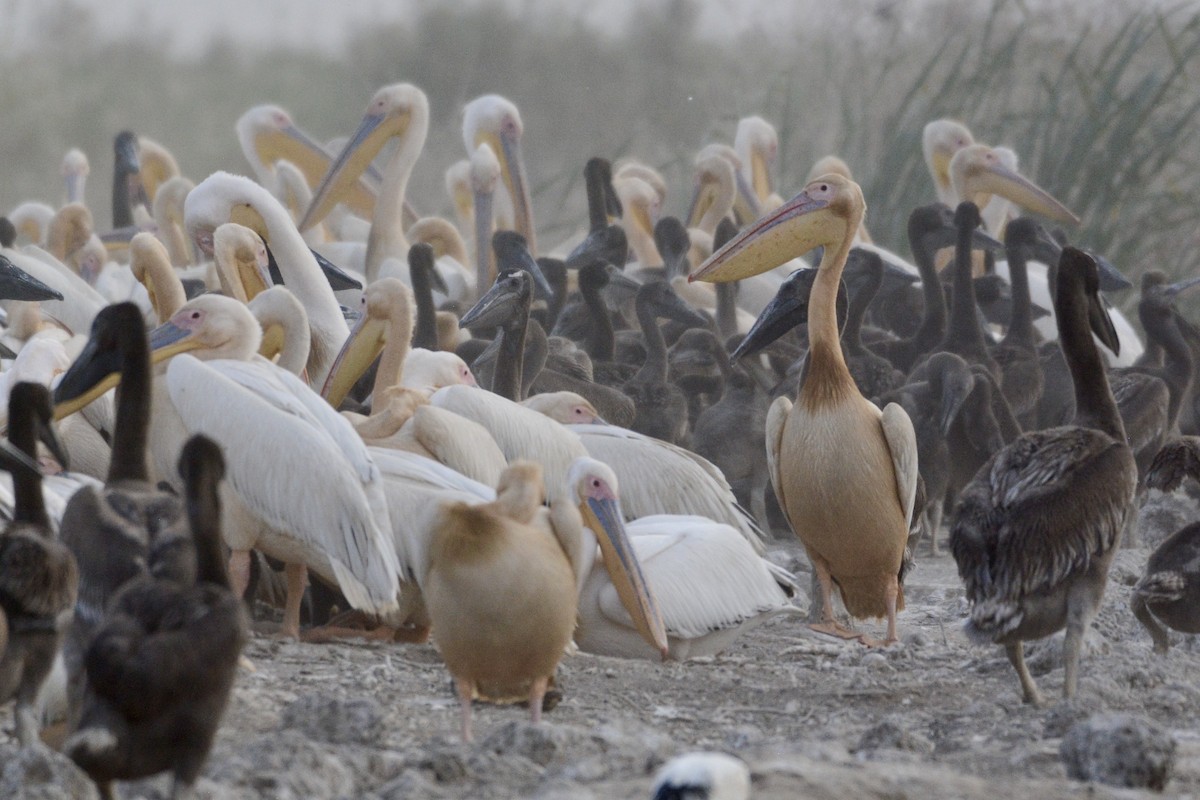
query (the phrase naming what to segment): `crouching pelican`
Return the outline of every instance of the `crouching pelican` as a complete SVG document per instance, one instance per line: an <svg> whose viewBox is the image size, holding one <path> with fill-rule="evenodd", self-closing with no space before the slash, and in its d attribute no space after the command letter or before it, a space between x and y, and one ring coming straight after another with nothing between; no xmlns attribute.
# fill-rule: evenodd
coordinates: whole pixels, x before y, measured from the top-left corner
<svg viewBox="0 0 1200 800"><path fill-rule="evenodd" d="M598 534L606 564L639 629L666 656L667 644L662 620L626 537L614 489L593 469L598 462L580 458L567 470L567 491L547 510L542 507L546 494L541 467L531 462L517 461L502 473L494 502L476 505L460 502L443 505L434 523L422 585L437 645L456 684L461 704L461 729L464 740L472 740L471 702L478 686L489 686L489 694L527 692L533 723L540 720L542 698L575 628L578 589L594 556L594 547L583 533L584 524Z"/></svg>
<svg viewBox="0 0 1200 800"><path fill-rule="evenodd" d="M809 368L794 405L784 397L778 398L767 413L767 461L773 486L792 527L805 546L822 589L823 619L813 629L875 645L897 642L896 615L905 603L899 577L915 498L917 478L917 447L913 425L904 409L891 403L882 411L858 392L840 348L836 303L841 273L866 209L859 185L839 175L826 175L808 184L800 194L732 239L688 278L719 282L734 281L764 272L820 245L825 249L809 298ZM887 617L887 635L881 644L848 630L834 620L831 597L835 582L850 613L856 617Z"/></svg>

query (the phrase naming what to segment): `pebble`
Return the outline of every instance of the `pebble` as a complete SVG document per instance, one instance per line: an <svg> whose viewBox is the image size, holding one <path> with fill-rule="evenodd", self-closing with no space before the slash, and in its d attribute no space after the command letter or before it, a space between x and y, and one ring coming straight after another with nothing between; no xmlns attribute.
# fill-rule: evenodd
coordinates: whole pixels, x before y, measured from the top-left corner
<svg viewBox="0 0 1200 800"><path fill-rule="evenodd" d="M1102 714L1093 716L1071 728L1062 741L1060 751L1068 776L1077 780L1094 781L1120 787L1153 789L1161 792L1169 780L1174 767L1176 742L1172 735L1148 719L1128 714Z"/></svg>

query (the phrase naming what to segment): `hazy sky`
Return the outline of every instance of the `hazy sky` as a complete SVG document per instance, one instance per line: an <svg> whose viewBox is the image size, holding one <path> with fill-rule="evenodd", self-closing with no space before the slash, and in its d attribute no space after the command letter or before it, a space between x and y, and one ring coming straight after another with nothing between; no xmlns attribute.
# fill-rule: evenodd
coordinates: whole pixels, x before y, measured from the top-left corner
<svg viewBox="0 0 1200 800"><path fill-rule="evenodd" d="M228 37L245 46L266 47L274 45L312 47L331 55L339 53L349 35L356 29L374 23L399 21L430 3L414 0L208 0L201 2L176 0L66 0L70 5L86 10L98 34L105 38L121 39L138 30L169 45L176 56L193 57L204 52L214 39ZM820 0L709 0L702 2L701 31L714 36L751 29L776 30L791 26L824 2ZM585 4L564 0L493 0L533 17L546 14L571 14L598 26L619 30L633 4L628 0L591 0ZM54 0L0 0L0 10L8 32L0 34L0 46L18 52L37 46L38 23ZM889 7L899 0L868 0L867 7ZM477 6L487 0L468 0Z"/></svg>

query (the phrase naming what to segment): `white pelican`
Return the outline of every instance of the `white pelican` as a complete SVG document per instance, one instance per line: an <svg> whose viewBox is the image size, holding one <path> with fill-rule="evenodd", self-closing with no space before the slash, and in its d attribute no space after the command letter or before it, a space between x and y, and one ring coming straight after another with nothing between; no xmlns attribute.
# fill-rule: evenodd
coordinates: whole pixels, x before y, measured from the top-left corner
<svg viewBox="0 0 1200 800"><path fill-rule="evenodd" d="M743 180L751 187L763 212L769 212L782 205L783 199L772 189L771 169L778 155L778 135L774 127L762 117L750 116L739 120L735 134L734 147L741 161Z"/></svg>
<svg viewBox="0 0 1200 800"><path fill-rule="evenodd" d="M492 94L476 98L466 105L463 112L463 136L467 154L474 153L479 144L489 144L501 165L501 176L507 192L508 205L499 207L497 216L504 221L499 227L514 229L525 237L530 252L536 255L537 249L528 181L525 171L520 142L523 132L523 126L518 109L512 102L498 95Z"/></svg>
<svg viewBox="0 0 1200 800"><path fill-rule="evenodd" d="M384 170L384 178L378 194L367 244L363 272L369 283L382 276L381 269L387 259L398 259L403 263L408 251L408 243L404 234L403 210L407 183L425 142L429 123L428 99L420 89L410 84L400 83L379 89L371 99L366 113L358 128L329 168L316 191L299 227L302 231L319 222L354 186L354 182L386 144L395 137L399 141Z"/></svg>
<svg viewBox="0 0 1200 800"><path fill-rule="evenodd" d="M26 238L30 244L40 245L45 242L46 232L55 213L55 209L48 204L36 201L26 201L13 208L6 216L15 228L17 234Z"/></svg>
<svg viewBox="0 0 1200 800"><path fill-rule="evenodd" d="M475 265L476 294L481 296L495 280L497 270L495 254L492 245L492 237L496 228L494 197L501 175L500 163L493 149L487 143L481 143L471 155L468 174L472 200L473 224L472 228L476 254Z"/></svg>
<svg viewBox="0 0 1200 800"><path fill-rule="evenodd" d="M280 160L285 160L300 169L310 186L317 186L328 170L333 158L323 147L296 126L288 112L275 105L261 105L250 108L238 119L235 128L243 153L261 184L272 186L275 182L275 163ZM345 202L350 209L361 216L370 217L374 210L375 191L367 176L376 177L374 170L368 170L348 194Z"/></svg>
<svg viewBox="0 0 1200 800"><path fill-rule="evenodd" d="M140 166L139 175L147 200L152 204L161 186L172 179L181 176L181 172L175 159L168 149L161 144L144 136L138 136L138 153Z"/></svg>
<svg viewBox="0 0 1200 800"><path fill-rule="evenodd" d="M194 183L185 177L177 176L167 180L159 187L152 204L152 213L157 229L156 234L167 248L172 266L180 268L189 266L193 261L191 248L184 233L184 208L187 195L194 187Z"/></svg>
<svg viewBox="0 0 1200 800"><path fill-rule="evenodd" d="M248 577L249 550L256 547L288 564L289 592L283 632L296 636L306 566L338 586L353 607L380 615L396 611L400 564L387 534L390 527L379 471L350 425L299 379L257 355L262 333L252 313L235 299L206 294L189 302L150 336L156 362L170 358L165 374L155 382L156 411L151 430L151 447L162 474L174 480L172 457L185 437L201 432L220 443L229 460L227 505L225 536L233 552L230 571L239 597ZM281 470L278 465L308 462L320 464L320 470Z"/></svg>
<svg viewBox="0 0 1200 800"><path fill-rule="evenodd" d="M323 382L333 359L349 332L334 294L320 267L284 208L267 190L247 178L218 171L203 181L188 195L185 208L185 225L189 235L206 255L211 255L213 248L213 232L222 224L235 221L254 230L272 251L284 282L305 306L312 331L312 345L308 365L310 379L317 385Z"/></svg>
<svg viewBox="0 0 1200 800"><path fill-rule="evenodd" d="M938 200L952 209L959 201L959 196L952 184L950 172L950 162L958 151L974 143L974 139L968 128L960 121L949 119L940 119L929 122L923 129L922 143L923 155L932 178Z"/></svg>
<svg viewBox="0 0 1200 800"><path fill-rule="evenodd" d="M73 148L64 155L61 167L61 174L64 180L64 204L75 203L86 203L85 195L86 181L90 171L90 165L86 155L83 151L77 148Z"/></svg>
<svg viewBox="0 0 1200 800"><path fill-rule="evenodd" d="M900 405L891 403L882 411L858 392L842 354L835 305L842 270L865 211L861 190L854 182L837 175L827 175L811 183L793 199L734 238L690 277L715 281L736 280L772 269L795 255L822 245L825 249L809 301L809 368L795 405L782 396L769 408L767 424L768 467L776 493L794 531L804 544L822 589L823 620L815 629L875 644L843 628L833 617L831 597L836 584L852 616L888 617L885 644L897 641L896 613L903 608L903 592L899 579L917 485L916 442L912 423Z"/></svg>

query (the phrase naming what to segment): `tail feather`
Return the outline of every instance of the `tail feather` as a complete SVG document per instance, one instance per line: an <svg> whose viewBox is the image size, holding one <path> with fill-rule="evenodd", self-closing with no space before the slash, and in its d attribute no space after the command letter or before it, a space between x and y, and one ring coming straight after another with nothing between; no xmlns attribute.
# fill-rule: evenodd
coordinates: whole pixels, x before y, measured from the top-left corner
<svg viewBox="0 0 1200 800"><path fill-rule="evenodd" d="M967 636L976 644L987 644L995 642L1018 627L1023 619L1023 612L1015 603L990 600L976 602L963 629Z"/></svg>
<svg viewBox="0 0 1200 800"><path fill-rule="evenodd" d="M1134 594L1143 597L1148 603L1174 602L1182 599L1187 586L1187 580L1185 575L1176 571L1161 571L1144 576L1134 588Z"/></svg>

